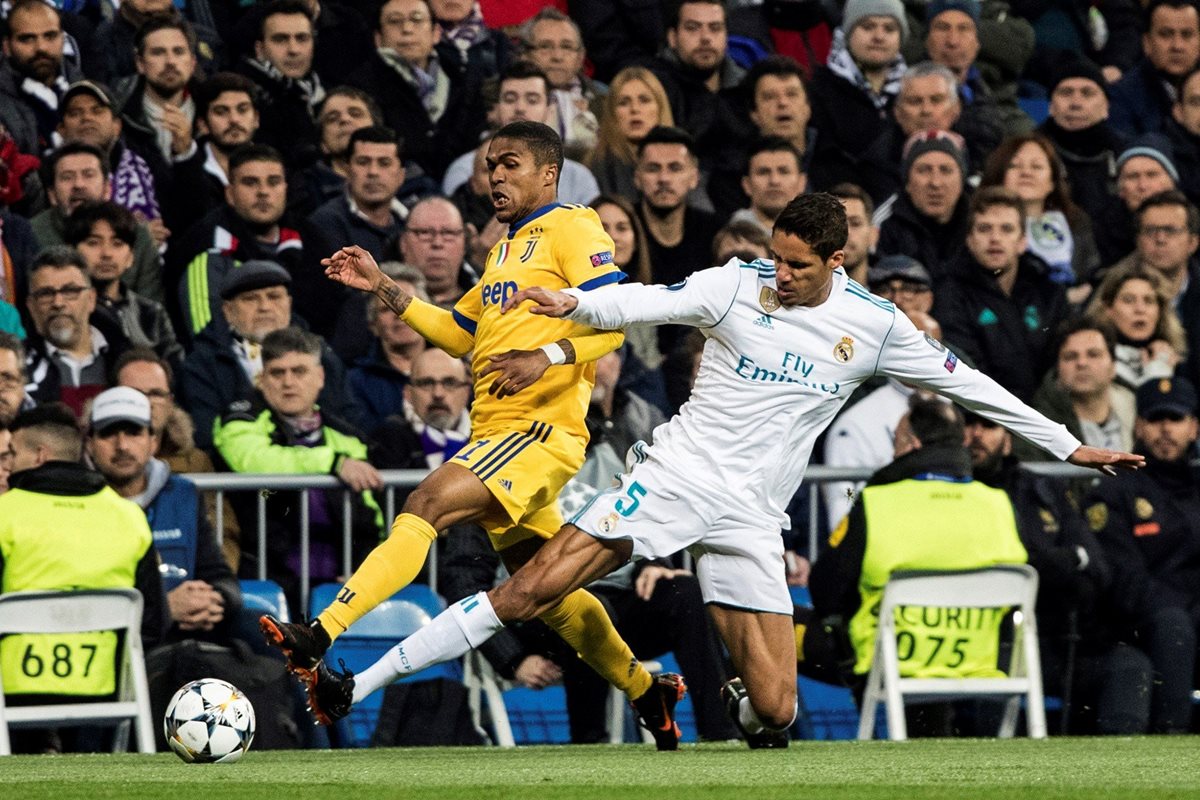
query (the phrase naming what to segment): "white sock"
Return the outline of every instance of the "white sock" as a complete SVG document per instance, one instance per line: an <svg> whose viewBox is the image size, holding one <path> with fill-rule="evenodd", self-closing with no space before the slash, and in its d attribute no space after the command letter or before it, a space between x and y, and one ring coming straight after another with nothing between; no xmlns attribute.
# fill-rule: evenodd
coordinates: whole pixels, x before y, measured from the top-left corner
<svg viewBox="0 0 1200 800"><path fill-rule="evenodd" d="M749 697L742 697L739 707L739 722L746 733L755 734L765 731L777 731L789 729L794 721L798 713L798 700L795 707L792 720L786 725L781 728L773 728L765 725L754 710Z"/></svg>
<svg viewBox="0 0 1200 800"><path fill-rule="evenodd" d="M356 704L375 691L389 684L398 678L424 669L435 664L457 658L486 641L504 627L495 614L485 592L481 592L452 605L420 629L392 648L372 666L356 674L352 702Z"/></svg>

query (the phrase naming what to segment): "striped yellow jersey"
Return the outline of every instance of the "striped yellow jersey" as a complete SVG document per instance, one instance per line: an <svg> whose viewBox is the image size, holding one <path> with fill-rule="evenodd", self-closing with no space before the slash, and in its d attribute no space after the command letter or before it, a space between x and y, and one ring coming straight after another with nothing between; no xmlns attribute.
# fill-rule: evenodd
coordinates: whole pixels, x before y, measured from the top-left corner
<svg viewBox="0 0 1200 800"><path fill-rule="evenodd" d="M526 305L502 315L500 311L503 302L519 290L535 286L553 290L575 287L588 290L620 281L625 275L613 262L613 245L594 210L580 205L555 203L541 208L511 226L507 235L489 252L481 280L453 308L454 321L475 338L471 370L477 376L491 356L513 350L532 350L564 338L591 333L593 329L569 321L530 314ZM536 383L515 395L499 400L488 392L495 374L476 379L472 420L473 435L477 437L524 422L541 422L586 438L584 421L594 380L594 363L552 366Z"/></svg>

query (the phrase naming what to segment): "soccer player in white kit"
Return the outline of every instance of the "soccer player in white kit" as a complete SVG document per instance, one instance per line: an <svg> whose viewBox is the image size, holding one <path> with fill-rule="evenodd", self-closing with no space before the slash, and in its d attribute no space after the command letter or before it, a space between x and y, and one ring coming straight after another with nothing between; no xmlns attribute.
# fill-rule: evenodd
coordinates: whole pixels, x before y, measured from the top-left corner
<svg viewBox="0 0 1200 800"><path fill-rule="evenodd" d="M619 329L631 324L689 324L700 328L708 338L690 399L675 417L654 431L652 446L639 441L629 452L626 472L614 487L600 494L506 582L457 603L356 678L355 701L400 676L458 656L486 640L506 623L532 618L570 592L635 558L654 558L687 549L692 553L705 600L741 679L731 710L749 740L786 730L796 715L795 646L780 530L788 524L784 509L800 485L814 443L856 386L874 375L886 375L945 394L968 409L1005 426L1059 458L1107 471L1142 466L1141 456L1088 447L921 332L889 302L870 294L840 269L847 223L841 202L827 194L797 196L777 219L772 239L774 262L732 260L723 266L706 269L673 286L620 285L587 292L524 288L506 303L506 310L533 299L533 313L569 318L598 329Z"/></svg>

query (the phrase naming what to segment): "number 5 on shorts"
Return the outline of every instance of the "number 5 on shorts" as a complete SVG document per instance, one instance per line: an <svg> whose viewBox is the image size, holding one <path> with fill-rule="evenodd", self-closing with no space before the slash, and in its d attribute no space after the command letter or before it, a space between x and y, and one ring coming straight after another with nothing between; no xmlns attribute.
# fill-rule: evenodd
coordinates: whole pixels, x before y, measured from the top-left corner
<svg viewBox="0 0 1200 800"><path fill-rule="evenodd" d="M647 490L635 481L628 486L626 493L629 501L628 505L625 497L617 500L615 507L618 513L624 517L628 517L633 514L640 504L640 499L647 495Z"/></svg>

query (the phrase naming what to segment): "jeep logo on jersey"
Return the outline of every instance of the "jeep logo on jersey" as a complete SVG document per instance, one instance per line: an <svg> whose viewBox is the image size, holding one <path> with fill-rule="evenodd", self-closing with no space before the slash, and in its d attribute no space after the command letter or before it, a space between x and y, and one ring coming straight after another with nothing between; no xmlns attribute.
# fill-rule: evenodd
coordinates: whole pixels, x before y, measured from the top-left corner
<svg viewBox="0 0 1200 800"><path fill-rule="evenodd" d="M779 298L775 289L765 286L760 289L759 302L764 310L769 313L780 308L781 304Z"/></svg>
<svg viewBox="0 0 1200 800"><path fill-rule="evenodd" d="M512 295L518 291L518 287L515 281L498 281L493 283L484 285L482 292L482 302L485 307L492 304L501 305Z"/></svg>

